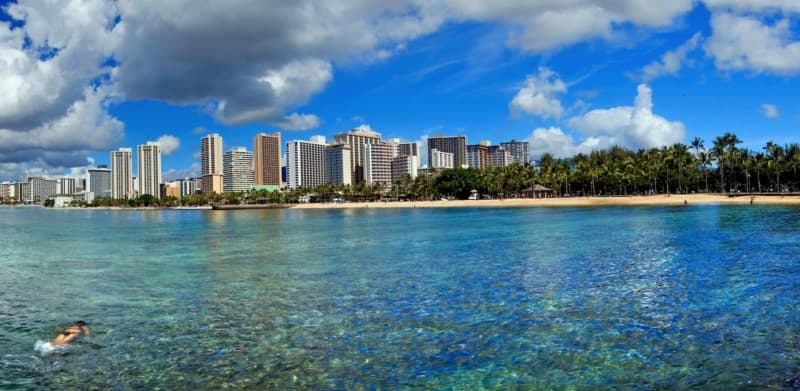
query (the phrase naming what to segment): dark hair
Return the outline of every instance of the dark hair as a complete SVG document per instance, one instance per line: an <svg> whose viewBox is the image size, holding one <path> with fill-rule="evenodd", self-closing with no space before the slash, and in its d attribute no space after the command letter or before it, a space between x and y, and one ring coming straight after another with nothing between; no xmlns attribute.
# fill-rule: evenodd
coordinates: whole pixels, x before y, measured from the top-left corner
<svg viewBox="0 0 800 391"><path fill-rule="evenodd" d="M86 323L84 321L80 320L75 323L76 326L82 327L86 326Z"/></svg>

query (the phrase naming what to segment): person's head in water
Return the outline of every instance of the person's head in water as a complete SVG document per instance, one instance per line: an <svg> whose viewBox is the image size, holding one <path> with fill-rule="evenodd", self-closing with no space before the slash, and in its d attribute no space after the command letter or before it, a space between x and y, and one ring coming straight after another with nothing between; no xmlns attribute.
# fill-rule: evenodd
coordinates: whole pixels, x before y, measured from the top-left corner
<svg viewBox="0 0 800 391"><path fill-rule="evenodd" d="M63 330L52 342L53 345L64 345L69 343L76 338L79 334L89 335L90 332L84 321L80 320Z"/></svg>

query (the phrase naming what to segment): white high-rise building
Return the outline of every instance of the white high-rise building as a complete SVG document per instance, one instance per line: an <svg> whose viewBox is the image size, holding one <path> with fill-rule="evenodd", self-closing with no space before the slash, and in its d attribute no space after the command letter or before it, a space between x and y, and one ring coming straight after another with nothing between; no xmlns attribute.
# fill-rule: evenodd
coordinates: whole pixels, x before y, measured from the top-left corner
<svg viewBox="0 0 800 391"><path fill-rule="evenodd" d="M25 182L28 184L27 192L24 198L26 202L30 202L39 203L43 202L47 199L57 195L58 191L58 180L50 180L40 177L28 177Z"/></svg>
<svg viewBox="0 0 800 391"><path fill-rule="evenodd" d="M450 169L454 168L454 154L447 152L442 152L434 148L429 151L431 159L430 164L430 168L441 169Z"/></svg>
<svg viewBox="0 0 800 391"><path fill-rule="evenodd" d="M337 144L349 144L351 148L351 177L353 183L358 183L364 181L364 165L363 160L365 144L375 144L381 142L381 134L370 130L357 128L346 132L334 135L334 142Z"/></svg>
<svg viewBox="0 0 800 391"><path fill-rule="evenodd" d="M88 176L88 190L93 193L96 198L111 197L111 170L102 165L95 168L91 168L87 170Z"/></svg>
<svg viewBox="0 0 800 391"><path fill-rule="evenodd" d="M512 140L509 142L503 142L499 145L503 147L509 152L513 163L525 164L529 163L529 142L523 141Z"/></svg>
<svg viewBox="0 0 800 391"><path fill-rule="evenodd" d="M110 162L111 160L111 192L112 198L118 199L129 198L133 198L134 190L132 167L132 148L120 148L116 151L111 151Z"/></svg>
<svg viewBox="0 0 800 391"><path fill-rule="evenodd" d="M58 194L63 195L73 195L76 191L76 179L69 177L63 177L58 180L59 189Z"/></svg>
<svg viewBox="0 0 800 391"><path fill-rule="evenodd" d="M185 178L180 181L180 194L181 198L187 196L196 194L201 191L201 180L195 179Z"/></svg>
<svg viewBox="0 0 800 391"><path fill-rule="evenodd" d="M352 185L352 178L351 163L352 151L349 144L333 144L326 146L325 152L325 182L337 185L343 184L348 185Z"/></svg>
<svg viewBox="0 0 800 391"><path fill-rule="evenodd" d="M249 151L244 147L235 147L225 153L223 159L223 189L225 193L249 191L252 190L254 181L254 168L253 170L254 160L253 153Z"/></svg>
<svg viewBox="0 0 800 391"><path fill-rule="evenodd" d="M495 167L504 167L511 164L513 162L512 157L508 150L501 146L491 146L489 149L489 158L490 166Z"/></svg>
<svg viewBox="0 0 800 391"><path fill-rule="evenodd" d="M214 193L223 193L222 182L219 177L223 175L223 140L219 134L210 134L201 138L201 161L202 189L202 193L206 195L210 195Z"/></svg>
<svg viewBox="0 0 800 391"><path fill-rule="evenodd" d="M149 194L160 200L161 196L160 184L161 182L161 150L159 142L147 142L146 144L137 146L137 152L138 174L137 173L139 195Z"/></svg>
<svg viewBox="0 0 800 391"><path fill-rule="evenodd" d="M303 187L313 187L325 183L325 144L309 141L295 140L286 143L287 188L292 189Z"/></svg>
<svg viewBox="0 0 800 391"><path fill-rule="evenodd" d="M409 155L399 155L393 159L391 164L392 178L392 183L396 183L402 180L403 176L407 174L413 179L417 176L419 166L417 156Z"/></svg>

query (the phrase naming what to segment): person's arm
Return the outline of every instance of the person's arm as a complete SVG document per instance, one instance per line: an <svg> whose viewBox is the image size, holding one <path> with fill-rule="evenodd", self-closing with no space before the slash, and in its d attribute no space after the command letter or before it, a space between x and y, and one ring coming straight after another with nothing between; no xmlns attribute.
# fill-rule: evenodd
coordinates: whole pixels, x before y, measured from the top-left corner
<svg viewBox="0 0 800 391"><path fill-rule="evenodd" d="M87 326L81 326L80 328L83 333L87 336L91 335L90 334L90 331Z"/></svg>

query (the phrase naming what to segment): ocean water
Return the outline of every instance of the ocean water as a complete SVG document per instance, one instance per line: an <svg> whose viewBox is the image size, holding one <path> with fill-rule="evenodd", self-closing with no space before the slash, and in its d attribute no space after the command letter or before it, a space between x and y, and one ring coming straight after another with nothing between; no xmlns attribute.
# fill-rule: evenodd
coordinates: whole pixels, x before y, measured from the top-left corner
<svg viewBox="0 0 800 391"><path fill-rule="evenodd" d="M613 388L776 389L800 387L800 209L790 206L739 206L477 209L193 211L64 211L33 208L0 208L0 389L364 389L492 389ZM36 349L78 318L86 321L93 332L60 351Z"/></svg>

